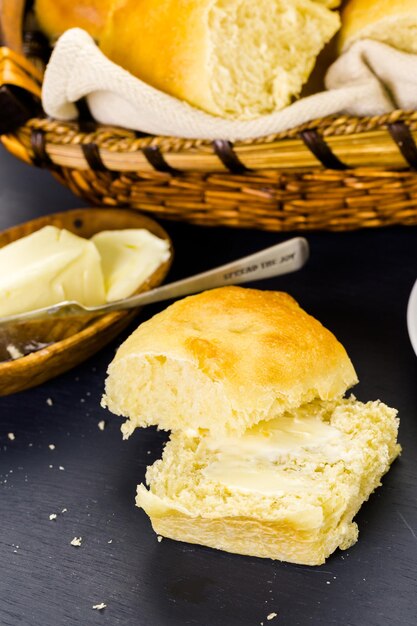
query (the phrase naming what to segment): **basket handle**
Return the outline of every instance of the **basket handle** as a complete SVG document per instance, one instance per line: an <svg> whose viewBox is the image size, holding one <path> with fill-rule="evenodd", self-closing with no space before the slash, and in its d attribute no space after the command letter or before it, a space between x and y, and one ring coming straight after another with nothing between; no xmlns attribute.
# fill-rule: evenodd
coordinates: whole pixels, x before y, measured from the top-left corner
<svg viewBox="0 0 417 626"><path fill-rule="evenodd" d="M14 132L29 119L41 111L40 99L42 80L42 74L23 54L23 22L26 4L25 0L0 0L0 135Z"/></svg>

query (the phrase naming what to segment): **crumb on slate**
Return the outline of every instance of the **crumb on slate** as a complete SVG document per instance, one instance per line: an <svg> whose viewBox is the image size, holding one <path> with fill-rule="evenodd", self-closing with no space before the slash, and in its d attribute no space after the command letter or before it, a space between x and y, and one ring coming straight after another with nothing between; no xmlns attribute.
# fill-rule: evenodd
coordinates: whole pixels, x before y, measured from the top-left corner
<svg viewBox="0 0 417 626"><path fill-rule="evenodd" d="M55 513L53 513L49 515L49 519L50 521L58 519L57 518L57 514Z"/></svg>
<svg viewBox="0 0 417 626"><path fill-rule="evenodd" d="M267 615L267 620L271 620L275 618L276 616L277 618L277 613L275 612L271 612L271 613Z"/></svg>
<svg viewBox="0 0 417 626"><path fill-rule="evenodd" d="M59 469L59 470L64 471L65 470L64 466L61 466L60 464Z"/></svg>
<svg viewBox="0 0 417 626"><path fill-rule="evenodd" d="M81 546L82 541L82 537L75 537L71 540L70 544L73 546L77 547Z"/></svg>
<svg viewBox="0 0 417 626"><path fill-rule="evenodd" d="M103 420L102 420L98 422L98 426L99 430L104 431L104 430L106 426L106 422Z"/></svg>
<svg viewBox="0 0 417 626"><path fill-rule="evenodd" d="M98 604L94 605L91 607L96 610L102 610L107 607L107 605L103 603Z"/></svg>
<svg viewBox="0 0 417 626"><path fill-rule="evenodd" d="M48 446L50 450L55 450L55 445L53 444L49 444Z"/></svg>
<svg viewBox="0 0 417 626"><path fill-rule="evenodd" d="M67 508L63 508L61 512L62 513L63 513L67 512Z"/></svg>
<svg viewBox="0 0 417 626"><path fill-rule="evenodd" d="M157 537L157 541L160 542L163 540L163 537L159 535Z"/></svg>
<svg viewBox="0 0 417 626"><path fill-rule="evenodd" d="M8 436L7 434L9 440L13 441L15 440L15 436L14 433L10 432L9 434L8 432Z"/></svg>
<svg viewBox="0 0 417 626"><path fill-rule="evenodd" d="M46 400L46 404L49 406L52 406L53 405L53 401L52 398L48 397Z"/></svg>

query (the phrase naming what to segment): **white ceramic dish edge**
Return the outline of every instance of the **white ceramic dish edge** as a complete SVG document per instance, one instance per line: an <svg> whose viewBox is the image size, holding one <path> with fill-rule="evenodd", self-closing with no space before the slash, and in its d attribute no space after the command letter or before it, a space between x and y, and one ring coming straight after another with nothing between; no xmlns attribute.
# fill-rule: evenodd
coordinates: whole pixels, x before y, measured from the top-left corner
<svg viewBox="0 0 417 626"><path fill-rule="evenodd" d="M416 281L411 291L408 303L407 310L407 324L409 336L412 345L415 353L417 357L417 281Z"/></svg>

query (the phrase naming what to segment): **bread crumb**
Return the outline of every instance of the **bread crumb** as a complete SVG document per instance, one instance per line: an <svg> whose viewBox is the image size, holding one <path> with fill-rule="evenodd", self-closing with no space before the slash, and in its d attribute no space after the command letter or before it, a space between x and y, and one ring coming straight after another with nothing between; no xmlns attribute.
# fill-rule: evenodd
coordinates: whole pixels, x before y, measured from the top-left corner
<svg viewBox="0 0 417 626"><path fill-rule="evenodd" d="M15 440L15 436L14 433L10 432L9 434L8 432L8 436L7 434L9 440L13 441Z"/></svg>
<svg viewBox="0 0 417 626"><path fill-rule="evenodd" d="M330 585L332 583L330 581L326 581L326 584Z"/></svg>
<svg viewBox="0 0 417 626"><path fill-rule="evenodd" d="M64 471L65 470L64 466L59 466L59 470Z"/></svg>
<svg viewBox="0 0 417 626"><path fill-rule="evenodd" d="M277 613L275 612L271 612L269 615L268 613L267 620L271 620L275 618L276 616L277 618Z"/></svg>
<svg viewBox="0 0 417 626"><path fill-rule="evenodd" d="M57 514L53 513L49 515L49 519L50 521L55 520L56 520L57 516Z"/></svg>
<svg viewBox="0 0 417 626"><path fill-rule="evenodd" d="M52 469L53 467L52 463L51 465L50 463L49 468Z"/></svg>
<svg viewBox="0 0 417 626"><path fill-rule="evenodd" d="M67 512L67 508L63 508L61 512L62 513L63 513Z"/></svg>
<svg viewBox="0 0 417 626"><path fill-rule="evenodd" d="M98 422L98 426L99 430L104 431L106 424L107 423L103 420L102 420Z"/></svg>
<svg viewBox="0 0 417 626"><path fill-rule="evenodd" d="M77 547L81 546L82 541L82 537L75 537L71 540L70 544L73 546Z"/></svg>
<svg viewBox="0 0 417 626"><path fill-rule="evenodd" d="M48 446L50 450L55 450L55 445L53 444L49 444L49 446Z"/></svg>
<svg viewBox="0 0 417 626"><path fill-rule="evenodd" d="M92 607L93 609L98 610L103 610L107 605L103 603L99 603L101 604L93 605Z"/></svg>
<svg viewBox="0 0 417 626"><path fill-rule="evenodd" d="M6 346L6 349L12 359L15 360L20 358L24 356L24 355L15 345L11 344L10 344Z"/></svg>
<svg viewBox="0 0 417 626"><path fill-rule="evenodd" d="M46 402L48 406L52 406L53 405L53 401L52 398L48 397L46 400Z"/></svg>
<svg viewBox="0 0 417 626"><path fill-rule="evenodd" d="M112 543L112 539L107 542L109 544L111 544Z"/></svg>
<svg viewBox="0 0 417 626"><path fill-rule="evenodd" d="M159 535L157 537L157 541L160 542L163 540L163 537Z"/></svg>

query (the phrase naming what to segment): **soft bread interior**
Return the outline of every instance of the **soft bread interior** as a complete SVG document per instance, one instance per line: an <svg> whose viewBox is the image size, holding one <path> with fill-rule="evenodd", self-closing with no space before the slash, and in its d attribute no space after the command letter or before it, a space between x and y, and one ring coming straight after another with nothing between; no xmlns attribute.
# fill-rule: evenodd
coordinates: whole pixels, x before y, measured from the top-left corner
<svg viewBox="0 0 417 626"><path fill-rule="evenodd" d="M192 364L185 361L171 359L163 355L146 355L137 359L133 357L120 364L118 378L110 380L107 386L107 403L114 397L118 399L118 414L130 417L122 426L122 433L126 440L137 427L144 427L157 424L161 430L180 430L187 426L212 428L215 430L218 423L217 417L221 414L225 421L235 421L235 426L244 430L245 425L244 415L234 412L228 402L222 384L214 382ZM122 393L118 389L119 383L124 386ZM131 384L126 389L126 380ZM113 403L112 410L116 412Z"/></svg>
<svg viewBox="0 0 417 626"><path fill-rule="evenodd" d="M143 484L138 487L137 504L147 512L157 533L174 539L201 544L228 551L312 565L321 564L337 547L347 548L357 540L357 527L353 519L362 504L380 483L381 478L401 449L396 442L398 424L396 411L379 402L361 403L353 398L330 402L316 401L305 405L267 423L261 423L240 436L215 437L207 433L174 433L165 448L163 458L148 469L146 478L149 490Z"/></svg>
<svg viewBox="0 0 417 626"><path fill-rule="evenodd" d="M260 421L272 419L284 411L315 399L319 393L327 395L314 385L305 388L296 386L282 398L279 393L275 396L269 390L257 397L255 407L248 402L248 406L237 405L228 394L222 382L214 380L192 363L184 360L177 360L161 354L146 354L137 357L133 355L117 363L117 375L111 375L107 381L105 398L103 404L110 407L114 413L129 417L121 427L124 438L128 438L136 428L156 425L163 430L206 429L216 433L231 431L241 433L247 428ZM336 395L342 395L344 390L335 386ZM333 388L329 396L333 397Z"/></svg>
<svg viewBox="0 0 417 626"><path fill-rule="evenodd" d="M211 53L209 57L212 96L215 103L215 113L241 119L248 119L284 108L294 96L298 96L314 65L317 55L339 28L339 16L318 3L307 0L256 0L241 0L235 3L228 0L213 2L208 14Z"/></svg>

